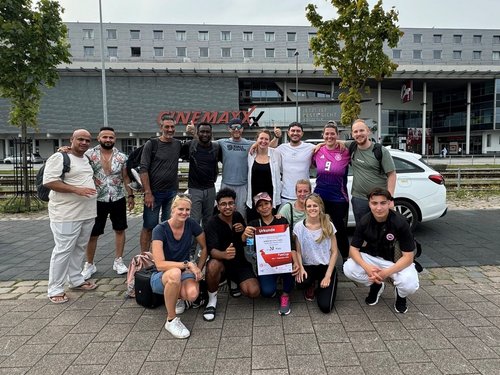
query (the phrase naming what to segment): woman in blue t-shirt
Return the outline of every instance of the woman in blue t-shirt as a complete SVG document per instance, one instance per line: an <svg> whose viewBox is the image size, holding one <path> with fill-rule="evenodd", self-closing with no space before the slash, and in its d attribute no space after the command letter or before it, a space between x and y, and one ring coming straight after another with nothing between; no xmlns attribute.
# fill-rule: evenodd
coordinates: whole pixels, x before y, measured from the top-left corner
<svg viewBox="0 0 500 375"><path fill-rule="evenodd" d="M164 328L176 338L187 338L191 334L176 315L185 311L185 300L193 302L199 296L199 281L202 275L201 271L205 265L207 254L205 236L199 224L189 217L192 203L187 195L177 195L173 200L171 208L171 217L166 221L157 225L152 232L152 252L156 267L159 271L151 276L151 285L154 293L163 294L167 311L167 321ZM193 235L202 249L200 258L197 265L189 261L189 256Z"/></svg>

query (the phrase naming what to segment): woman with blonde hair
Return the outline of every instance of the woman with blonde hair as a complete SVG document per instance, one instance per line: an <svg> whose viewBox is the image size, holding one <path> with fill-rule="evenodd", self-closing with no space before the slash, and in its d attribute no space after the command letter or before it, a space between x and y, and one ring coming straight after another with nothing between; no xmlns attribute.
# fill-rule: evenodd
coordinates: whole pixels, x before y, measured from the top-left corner
<svg viewBox="0 0 500 375"><path fill-rule="evenodd" d="M305 204L306 218L302 221L298 222L294 227L295 240L299 270L295 277L297 283L302 284L305 288L304 296L306 300L310 301L314 300L316 294L318 306L322 312L327 313L331 312L335 301L337 285L337 275L335 266L338 255L338 249L335 234L336 230L330 219L329 215L325 213L324 205L320 196L313 193L306 198ZM316 288L316 281L319 281L319 288Z"/></svg>
<svg viewBox="0 0 500 375"><path fill-rule="evenodd" d="M185 308L185 301L195 301L199 293L199 282L202 276L202 271L207 258L207 250L205 236L201 227L196 221L189 217L192 203L188 195L180 194L175 197L172 202L170 219L157 225L152 232L152 252L156 267L159 272L153 274L151 278L151 286L154 293L163 294L167 311L167 321L164 328L177 338L186 338L190 336L190 332L176 315L183 313ZM191 262L189 257L193 236L195 237L201 248L201 254L197 264Z"/></svg>
<svg viewBox="0 0 500 375"><path fill-rule="evenodd" d="M280 173L281 167L281 160L280 153L274 149L269 147L271 140L271 134L268 130L264 129L257 132L256 145L256 151L252 154L248 154L248 188L246 206L247 204L247 222L256 219L260 216L255 209L255 205L252 200L253 196L261 192L266 192L272 198L273 206L273 213L275 213L281 202L281 177Z"/></svg>

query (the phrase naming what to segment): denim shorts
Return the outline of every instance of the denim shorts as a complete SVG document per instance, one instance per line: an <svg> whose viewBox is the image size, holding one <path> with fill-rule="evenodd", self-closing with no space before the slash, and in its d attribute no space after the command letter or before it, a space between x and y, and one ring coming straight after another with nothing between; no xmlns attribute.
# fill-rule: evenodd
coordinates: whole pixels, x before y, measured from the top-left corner
<svg viewBox="0 0 500 375"><path fill-rule="evenodd" d="M163 272L156 272L151 276L150 283L153 293L158 294L163 294L164 292L164 287L162 282L162 278ZM195 279L195 275L193 273L189 272L182 272L181 277L181 282L188 279Z"/></svg>
<svg viewBox="0 0 500 375"><path fill-rule="evenodd" d="M157 192L153 193L154 199L154 205L152 209L147 207L144 204L143 215L143 227L147 229L152 229L159 223L160 219L159 220L160 211L161 209L161 222L166 221L170 216L171 204L173 200L177 193L177 191L167 191L163 192Z"/></svg>

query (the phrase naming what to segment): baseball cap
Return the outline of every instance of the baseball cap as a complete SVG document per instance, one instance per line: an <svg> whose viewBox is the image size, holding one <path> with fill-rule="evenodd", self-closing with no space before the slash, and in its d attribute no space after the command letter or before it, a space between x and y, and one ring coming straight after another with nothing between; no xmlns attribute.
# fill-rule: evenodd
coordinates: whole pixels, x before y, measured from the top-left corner
<svg viewBox="0 0 500 375"><path fill-rule="evenodd" d="M227 125L229 127L231 127L233 125L242 125L242 123L241 119L237 118L232 118L234 119L231 119Z"/></svg>
<svg viewBox="0 0 500 375"><path fill-rule="evenodd" d="M255 206L257 206L259 201L263 200L266 201L272 202L272 199L267 192L261 192L254 196L254 198L253 198Z"/></svg>

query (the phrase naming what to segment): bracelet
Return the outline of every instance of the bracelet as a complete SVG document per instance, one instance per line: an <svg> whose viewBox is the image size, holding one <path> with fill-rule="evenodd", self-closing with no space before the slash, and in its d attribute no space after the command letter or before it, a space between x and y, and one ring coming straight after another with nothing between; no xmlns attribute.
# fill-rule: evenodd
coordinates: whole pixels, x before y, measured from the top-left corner
<svg viewBox="0 0 500 375"><path fill-rule="evenodd" d="M127 198L132 198L136 197L132 194L127 196L129 197Z"/></svg>

